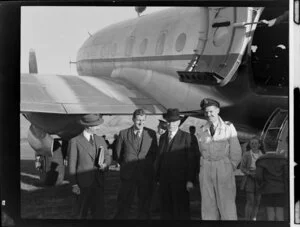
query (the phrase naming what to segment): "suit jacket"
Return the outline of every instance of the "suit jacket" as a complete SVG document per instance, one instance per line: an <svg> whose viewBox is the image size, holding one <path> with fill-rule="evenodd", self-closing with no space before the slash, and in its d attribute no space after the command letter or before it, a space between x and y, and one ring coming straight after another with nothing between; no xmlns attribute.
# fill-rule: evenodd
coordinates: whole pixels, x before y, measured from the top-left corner
<svg viewBox="0 0 300 227"><path fill-rule="evenodd" d="M117 141L115 149L116 149L117 158L120 165L120 175L121 179L133 179L137 177L142 177L142 179L148 179L153 177L154 172L154 168L153 164L155 160L157 151L157 142L156 133L154 130L144 127L143 132L141 138L141 143L139 148L133 141L133 126L131 127L120 131Z"/></svg>
<svg viewBox="0 0 300 227"><path fill-rule="evenodd" d="M87 187L91 185L96 179L99 184L103 185L104 179L103 171L98 168L95 164L97 160L95 160L99 155L95 153L100 151L100 147L102 146L104 151L104 162L109 166L111 162L111 157L108 152L106 143L103 138L94 134L94 140L95 146L92 146L86 138L81 134L71 139L69 142L68 148L69 166L70 179L72 184L77 184L81 187Z"/></svg>
<svg viewBox="0 0 300 227"><path fill-rule="evenodd" d="M179 129L169 144L168 139L168 132L164 133L160 138L159 145L159 155L157 167L156 181L163 182L185 182L189 181L194 182L195 178L196 166L196 159L197 155L196 153L196 149L192 149L191 140L190 134Z"/></svg>

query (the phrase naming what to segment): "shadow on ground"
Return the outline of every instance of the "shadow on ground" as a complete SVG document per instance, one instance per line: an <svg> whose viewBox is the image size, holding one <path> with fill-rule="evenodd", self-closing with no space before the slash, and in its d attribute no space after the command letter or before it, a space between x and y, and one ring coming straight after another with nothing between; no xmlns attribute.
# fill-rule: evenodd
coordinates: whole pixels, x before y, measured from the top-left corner
<svg viewBox="0 0 300 227"><path fill-rule="evenodd" d="M34 167L34 160L21 160L21 218L44 219L73 219L72 212L75 202L75 197L71 191L71 186L68 182L68 175L65 176L65 183L61 185L53 187L48 187L41 184L38 177L38 172ZM105 181L105 204L106 210L105 215L105 219L113 219L116 210L117 200L117 194L119 187L119 171L110 171L105 173L106 174ZM190 194L190 204L191 218L194 220L201 220L201 203L199 186L197 184ZM236 200L238 216L238 220L243 220L244 214L244 208L246 200L244 191L239 190L238 186L241 178L237 177L237 198ZM134 201L129 218L134 220L136 217L137 205L136 201ZM263 203L260 207L257 219L260 220L266 220ZM159 209L153 209L152 216L153 219L159 219ZM159 205L159 200L155 202ZM154 198L158 199L157 194Z"/></svg>

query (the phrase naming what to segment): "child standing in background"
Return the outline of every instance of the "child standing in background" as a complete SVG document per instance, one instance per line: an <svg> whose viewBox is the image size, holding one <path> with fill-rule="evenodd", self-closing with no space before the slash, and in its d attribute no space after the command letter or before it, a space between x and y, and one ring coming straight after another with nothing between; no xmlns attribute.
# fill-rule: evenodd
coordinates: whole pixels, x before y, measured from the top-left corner
<svg viewBox="0 0 300 227"><path fill-rule="evenodd" d="M288 220L288 214L284 215L284 211L288 208L287 203L288 205L289 181L289 171L288 160L283 153L279 154L274 151L267 151L265 155L261 156L256 163L256 178L259 185L259 190L262 195L262 203L266 207L267 213L267 217L269 221L281 221Z"/></svg>
<svg viewBox="0 0 300 227"><path fill-rule="evenodd" d="M248 147L247 145L247 150L243 155L241 165L241 170L245 175L242 181L241 185L241 189L246 191L246 195L245 218L247 220L256 220L256 216L258 211L261 195L258 191L257 183L256 180L255 175L256 165L256 161L259 157L263 155L262 151L260 150L262 146L260 141L258 137L253 137L249 142Z"/></svg>

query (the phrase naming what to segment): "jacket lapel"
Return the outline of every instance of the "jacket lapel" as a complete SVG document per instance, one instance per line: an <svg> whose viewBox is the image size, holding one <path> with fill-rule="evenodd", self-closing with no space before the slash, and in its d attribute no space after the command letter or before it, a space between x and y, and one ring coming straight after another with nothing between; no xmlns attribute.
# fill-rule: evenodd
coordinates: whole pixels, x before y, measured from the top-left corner
<svg viewBox="0 0 300 227"><path fill-rule="evenodd" d="M141 147L139 151L140 152L141 152L146 149L146 151L148 147L149 148L151 142L151 138L147 130L146 131L144 127L142 134Z"/></svg>
<svg viewBox="0 0 300 227"><path fill-rule="evenodd" d="M87 150L87 152L91 157L94 161L95 157L95 149L91 147L91 145L87 139L81 134L78 138L78 141L85 150L85 153Z"/></svg>
<svg viewBox="0 0 300 227"><path fill-rule="evenodd" d="M169 144L168 137L168 132L165 133L161 136L163 137L162 140L162 144L163 142L162 147L162 152L168 152L171 146L171 144ZM170 142L172 143L174 139L173 137L173 140Z"/></svg>
<svg viewBox="0 0 300 227"><path fill-rule="evenodd" d="M134 150L137 152L138 150L134 142L133 141L133 126L129 128L127 132L127 140Z"/></svg>
<svg viewBox="0 0 300 227"><path fill-rule="evenodd" d="M181 135L181 131L182 130L178 129L177 133L176 133L171 141L170 145L169 143L168 151L170 151L174 145L175 147L178 145L176 145L179 141L180 136L181 138L180 133Z"/></svg>

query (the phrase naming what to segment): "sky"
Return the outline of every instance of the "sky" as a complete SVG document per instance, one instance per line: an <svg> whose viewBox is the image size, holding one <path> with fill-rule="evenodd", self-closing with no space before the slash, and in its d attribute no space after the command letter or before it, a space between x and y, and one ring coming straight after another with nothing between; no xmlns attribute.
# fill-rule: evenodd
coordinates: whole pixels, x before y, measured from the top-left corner
<svg viewBox="0 0 300 227"><path fill-rule="evenodd" d="M138 17L134 7L102 7L104 6L92 7L77 6L69 7L30 7L21 7L21 73L28 73L28 61L29 51L31 48L35 50L36 54L39 73L54 74L77 74L75 64L69 64L70 61L76 61L76 55L78 50L85 40L89 37L88 33L93 34L102 28L114 23ZM149 7L141 14L144 15L167 8L169 7Z"/></svg>

